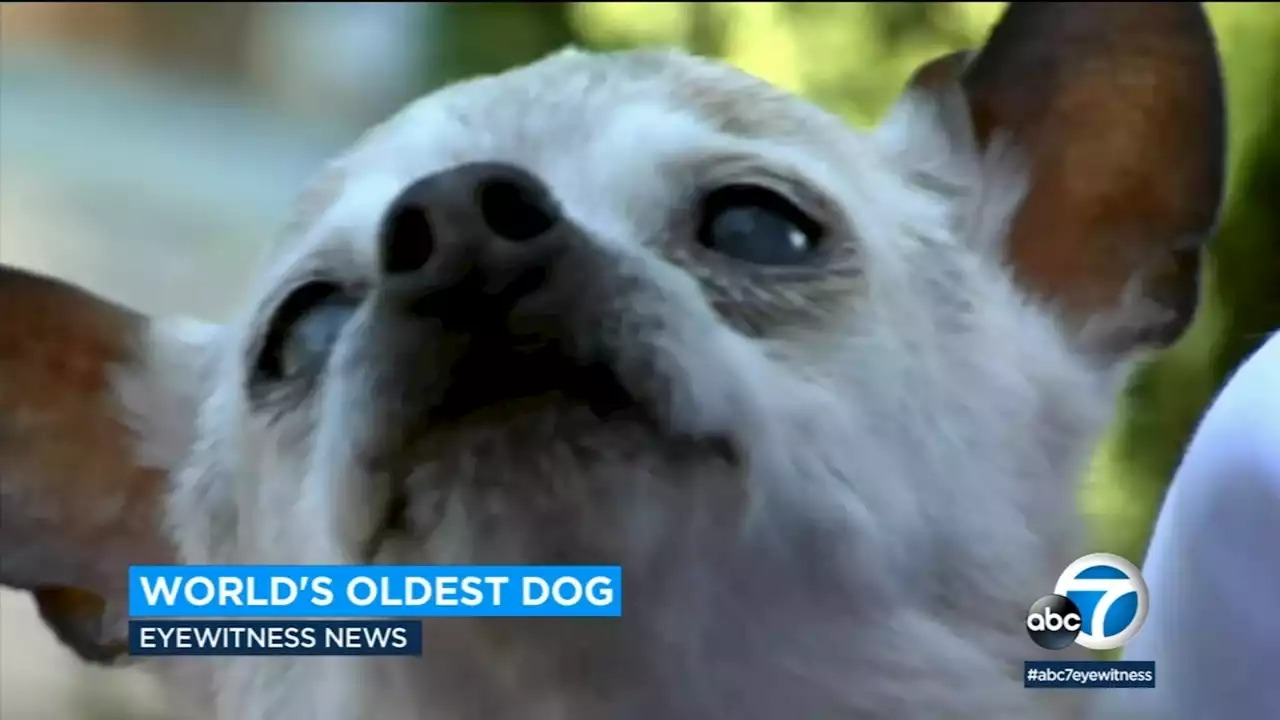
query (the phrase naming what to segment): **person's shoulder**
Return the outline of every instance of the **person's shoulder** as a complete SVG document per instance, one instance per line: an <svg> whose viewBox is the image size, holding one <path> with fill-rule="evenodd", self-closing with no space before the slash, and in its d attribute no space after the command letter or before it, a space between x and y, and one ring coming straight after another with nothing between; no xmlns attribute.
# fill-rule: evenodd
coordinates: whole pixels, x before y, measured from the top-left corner
<svg viewBox="0 0 1280 720"><path fill-rule="evenodd" d="M1280 546L1280 336L1279 332L1265 341L1229 378L1201 420L1179 466L1159 514L1142 572L1152 599L1145 627L1124 650L1125 659L1158 660L1161 674L1160 689L1118 693L1105 707L1149 709L1151 717L1195 719L1220 716L1245 717L1280 717L1280 693L1275 693L1260 659L1272 657L1280 640L1280 626L1273 618L1268 605L1256 599L1280 594L1280 573L1268 548ZM1106 717L1130 717L1117 710Z"/></svg>
<svg viewBox="0 0 1280 720"><path fill-rule="evenodd" d="M1215 483L1260 482L1280 494L1280 333L1275 333L1241 364L1229 378L1205 414L1189 446L1179 475L1208 475L1215 477Z"/></svg>
<svg viewBox="0 0 1280 720"><path fill-rule="evenodd" d="M1275 403L1280 402L1280 329L1270 335L1235 371L1228 379L1214 406L1227 402L1234 404L1247 395L1261 400L1263 404L1273 407Z"/></svg>

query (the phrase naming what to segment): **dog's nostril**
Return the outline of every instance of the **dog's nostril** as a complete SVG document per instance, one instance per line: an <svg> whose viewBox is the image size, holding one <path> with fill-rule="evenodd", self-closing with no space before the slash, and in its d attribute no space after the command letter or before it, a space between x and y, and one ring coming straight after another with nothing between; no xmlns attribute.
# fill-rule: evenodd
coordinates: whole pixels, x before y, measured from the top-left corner
<svg viewBox="0 0 1280 720"><path fill-rule="evenodd" d="M414 204L407 204L393 210L387 217L382 228L383 237L381 260L384 272L390 275L414 272L423 267L429 261L434 249L434 240L429 216L425 208Z"/></svg>
<svg viewBox="0 0 1280 720"><path fill-rule="evenodd" d="M478 203L482 219L492 232L509 241L521 242L533 239L549 231L558 221L557 213L550 199L537 190L517 181L503 180L492 180L482 184L478 190Z"/></svg>

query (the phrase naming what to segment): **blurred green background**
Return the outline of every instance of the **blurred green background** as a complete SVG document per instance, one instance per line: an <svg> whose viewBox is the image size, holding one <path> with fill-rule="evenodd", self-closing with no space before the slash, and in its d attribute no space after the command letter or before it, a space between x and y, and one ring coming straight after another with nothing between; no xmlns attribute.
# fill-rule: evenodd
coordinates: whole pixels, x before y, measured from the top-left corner
<svg viewBox="0 0 1280 720"><path fill-rule="evenodd" d="M290 197L321 161L399 105L447 81L527 63L567 43L598 49L667 44L722 58L845 115L854 125L872 126L919 63L949 50L978 44L1004 3L220 3L0 3L0 260L59 274L148 311L195 313L217 319L231 309L258 249L283 219ZM1280 5L1272 3L1209 3L1227 77L1230 124L1230 195L1207 270L1203 311L1183 341L1142 368L1125 395L1119 420L1099 449L1081 501L1093 524L1092 545L1140 561L1159 502L1197 419L1223 380L1280 320ZM0 713L6 720L175 717L153 700L154 690L139 678L78 667L50 642L23 597L0 594Z"/></svg>

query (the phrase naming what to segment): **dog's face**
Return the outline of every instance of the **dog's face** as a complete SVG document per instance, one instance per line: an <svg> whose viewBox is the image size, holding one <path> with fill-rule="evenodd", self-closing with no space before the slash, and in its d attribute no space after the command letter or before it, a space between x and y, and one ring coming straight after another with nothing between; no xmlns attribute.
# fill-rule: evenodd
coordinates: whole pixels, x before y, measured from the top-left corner
<svg viewBox="0 0 1280 720"><path fill-rule="evenodd" d="M923 68L879 130L861 135L817 108L733 69L675 52L560 53L525 68L439 90L372 131L307 189L243 316L223 327L144 321L52 281L6 271L0 291L20 312L5 321L0 469L5 495L4 582L35 590L50 623L87 657L105 657L118 629L123 566L158 559L197 563L623 563L628 578L627 663L673 646L728 662L729 648L706 650L716 622L758 623L760 638L806 633L776 626L779 608L808 607L821 634L846 621L881 622L906 634L843 638L871 653L810 653L797 661L881 678L891 696L894 660L868 660L935 620L996 667L1028 653L1017 620L1074 552L1073 477L1108 416L1116 385L1135 350L1170 343L1186 327L1195 304L1198 248L1215 221L1222 181L1221 88L1212 40L1196 5L1126 6L1015 5L976 58L948 57ZM466 636L488 663L514 654L510 629ZM733 639L747 678L764 672L752 639ZM878 707L864 699L812 700L812 709ZM79 459L56 459L61 441L86 447ZM59 373L75 372L79 392L64 397ZM645 641L679 625L683 640ZM793 709L800 691L772 688Z"/></svg>
<svg viewBox="0 0 1280 720"><path fill-rule="evenodd" d="M180 514L205 516L214 491L239 530L211 527L187 552L211 561L584 562L643 561L703 533L738 535L755 510L781 501L829 503L836 492L873 514L916 511L896 489L880 490L882 476L932 484L938 468L917 462L933 428L885 419L958 401L950 382L996 397L1025 365L1037 366L1050 385L1085 380L1045 313L1024 311L994 252L971 244L963 223L984 212L1000 223L1023 195L1022 176L1008 166L988 204L966 193L987 178L972 147L948 147L946 135L915 137L924 147L899 147L854 133L831 116L734 69L677 53L597 55L566 51L527 68L434 93L373 132L322 176L274 257L248 316L223 330L200 434L212 442L188 458L177 498ZM970 357L1004 331L1033 337L950 377L914 357ZM1040 444L1038 422L1059 420L1056 408L1010 423L1028 442ZM932 98L921 98L908 112L933 113ZM923 189L912 172L950 185ZM876 447L915 448L903 458ZM1007 403L1022 414L1032 397ZM836 478L808 464L842 468Z"/></svg>
<svg viewBox="0 0 1280 720"><path fill-rule="evenodd" d="M221 444L197 459L191 482L216 474L251 497L264 492L316 499L295 522L276 524L272 532L300 533L270 544L285 558L336 561L586 562L644 555L692 514L731 520L750 501L749 473L779 413L831 414L791 395L803 386L844 405L853 378L841 369L860 334L850 322L871 298L876 253L894 254L892 233L857 227L860 202L914 202L940 224L941 210L900 190L879 196L864 182L884 171L841 173L843 164L885 163L834 119L732 69L672 52L602 56L566 51L525 69L448 88L409 107L336 162L307 198L297 223L279 248L250 317L228 332L217 375L230 391L204 420ZM254 516L280 513L280 500L260 497L234 511ZM839 339L819 350L811 340L825 336ZM872 247L861 238L881 237L885 248ZM287 488L262 478L289 477ZM322 548L316 532L338 543Z"/></svg>

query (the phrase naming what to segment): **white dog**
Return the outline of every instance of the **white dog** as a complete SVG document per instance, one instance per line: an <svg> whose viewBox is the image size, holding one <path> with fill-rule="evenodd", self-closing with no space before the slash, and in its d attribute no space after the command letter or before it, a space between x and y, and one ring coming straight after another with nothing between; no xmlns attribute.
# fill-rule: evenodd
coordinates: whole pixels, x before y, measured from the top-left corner
<svg viewBox="0 0 1280 720"><path fill-rule="evenodd" d="M1025 635L1024 616L1077 551L1076 481L1136 353L1174 341L1196 308L1199 249L1213 230L1222 194L1224 138L1221 78L1213 38L1198 3L1014 3L979 54L944 58L922 69L878 131L863 136L820 109L731 68L675 52L559 53L525 68L448 87L410 106L333 163L306 193L242 318L224 327L144 318L57 281L7 269L0 276L0 552L3 583L32 591L58 637L91 661L123 654L125 567L145 563L604 563L624 566L627 611L621 620L444 619L425 622L425 658L237 658L155 662L154 671L219 720L407 718L534 720L1011 719L1079 717L1081 694L1024 690L1020 663L1043 655Z"/></svg>

